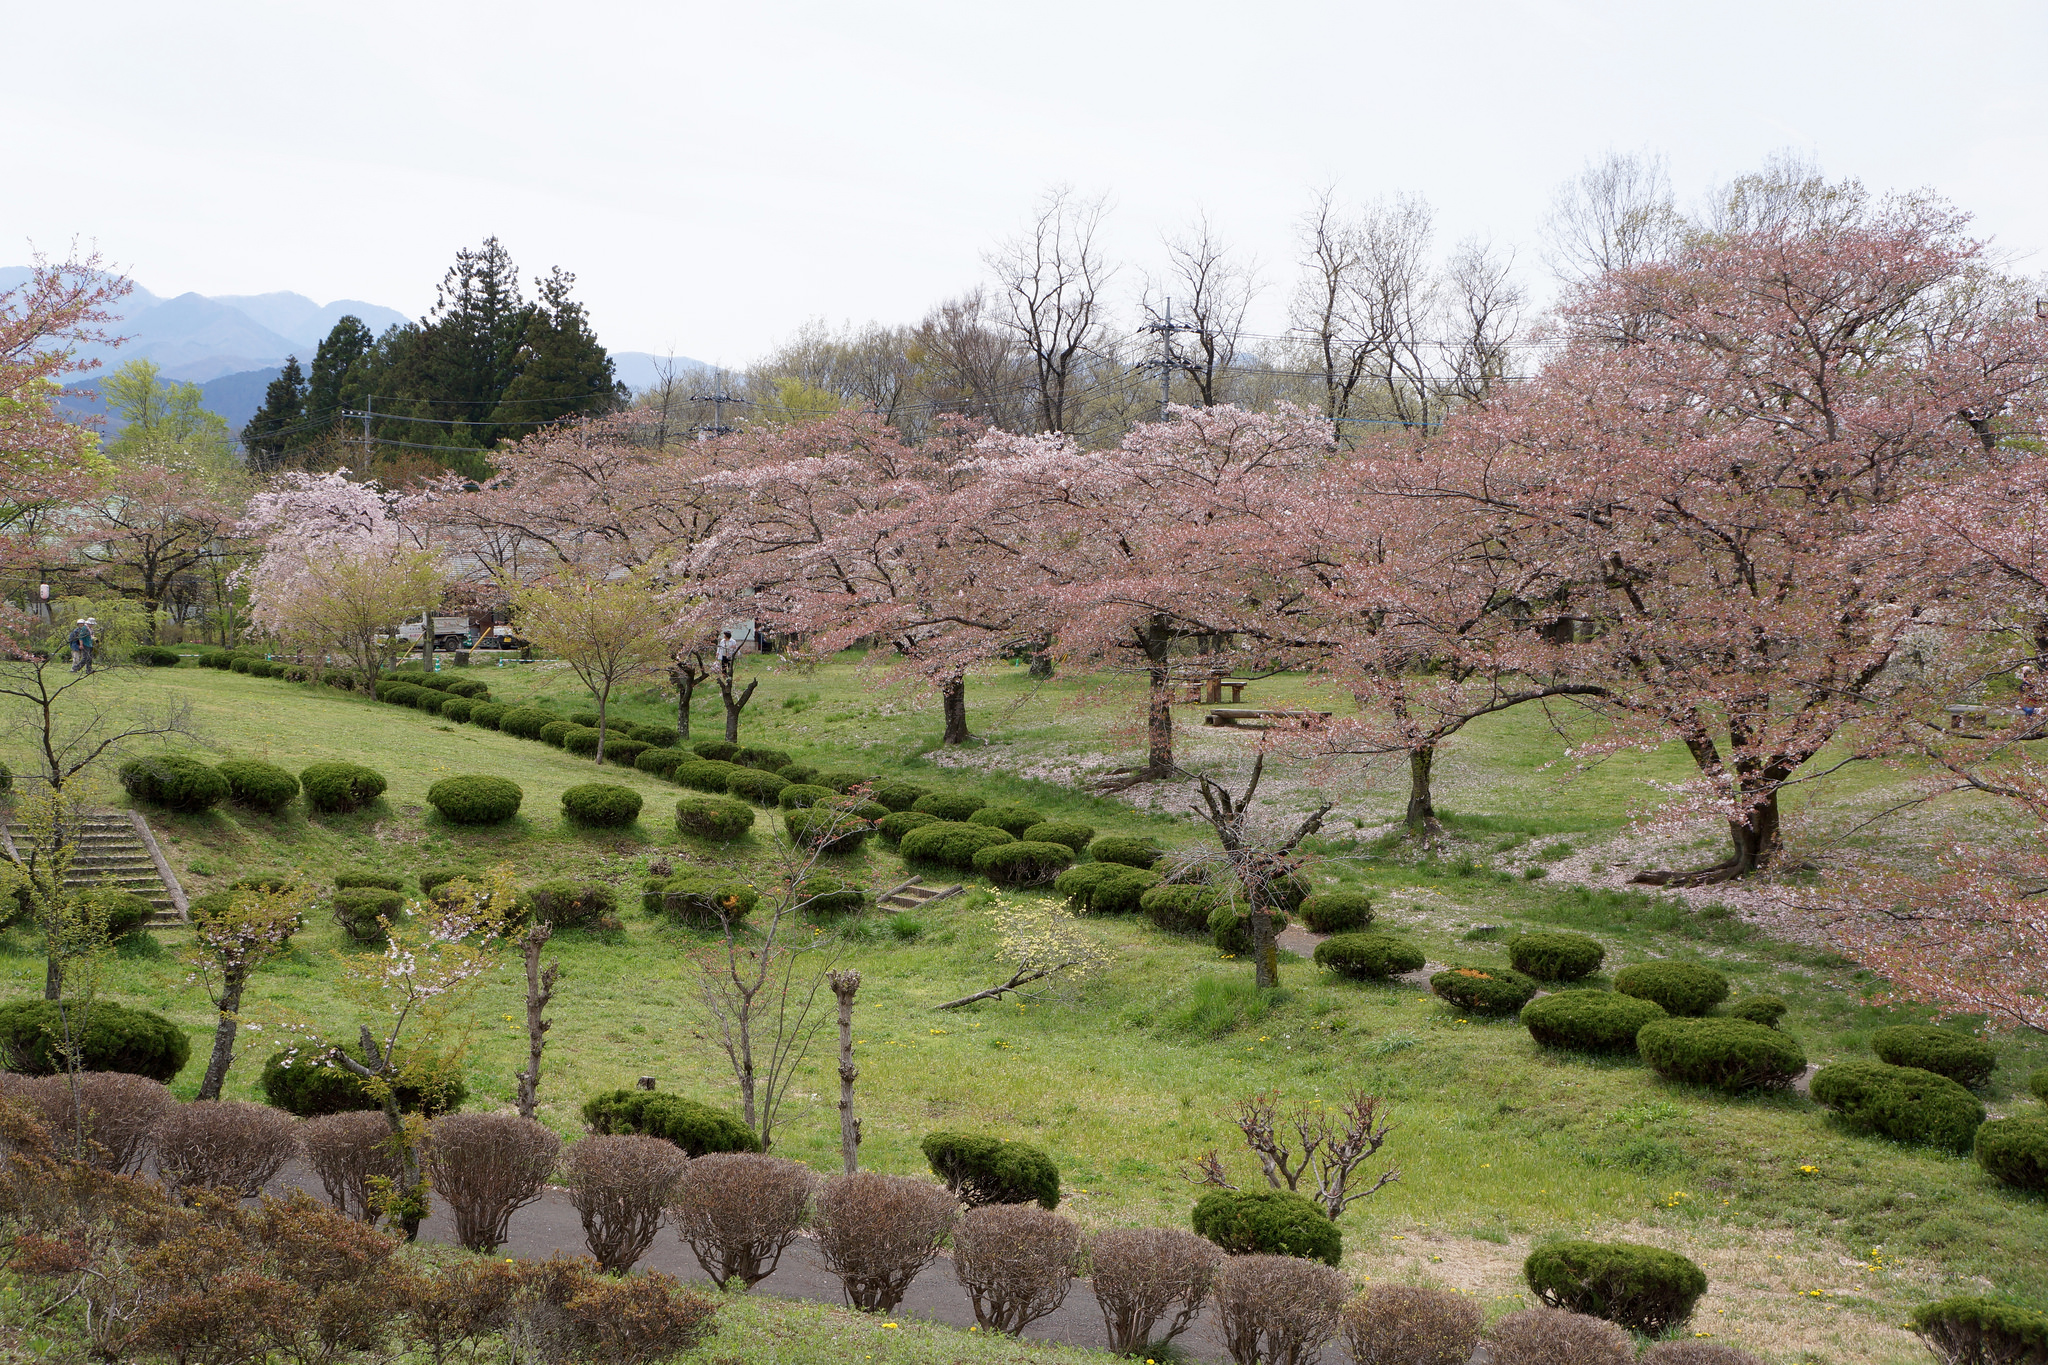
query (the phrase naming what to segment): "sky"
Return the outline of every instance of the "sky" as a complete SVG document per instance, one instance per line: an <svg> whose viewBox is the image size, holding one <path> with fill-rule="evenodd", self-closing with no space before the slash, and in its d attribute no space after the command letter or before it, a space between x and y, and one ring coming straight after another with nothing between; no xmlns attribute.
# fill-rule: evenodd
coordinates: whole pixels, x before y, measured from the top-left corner
<svg viewBox="0 0 2048 1365"><path fill-rule="evenodd" d="M901 322L987 278L984 254L1020 228L1051 185L1108 198L1106 239L1127 321L1146 274L1163 269L1160 241L1200 213L1263 268L1255 328L1283 327L1299 218L1319 187L1355 202L1406 192L1430 201L1442 246L1477 236L1514 251L1532 289L1548 290L1541 232L1556 187L1611 150L1663 154L1682 203L1786 150L1877 190L1931 188L1966 210L2025 274L2048 270L2048 81L2040 70L2048 13L2041 0L1671 3L1472 0L1456 6L1352 0L977 3L870 0L554 4L360 0L347 6L104 0L89 15L19 0L0 8L12 55L0 105L15 151L0 205L0 265L85 243L159 295L296 292L425 312L454 251L496 233L528 275L567 268L608 346L741 365L812 319Z"/></svg>

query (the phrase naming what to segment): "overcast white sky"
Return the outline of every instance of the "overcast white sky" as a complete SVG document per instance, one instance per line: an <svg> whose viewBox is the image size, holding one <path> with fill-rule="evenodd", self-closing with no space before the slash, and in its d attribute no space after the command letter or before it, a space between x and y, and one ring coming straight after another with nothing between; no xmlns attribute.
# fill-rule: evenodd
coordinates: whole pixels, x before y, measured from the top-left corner
<svg viewBox="0 0 2048 1365"><path fill-rule="evenodd" d="M423 312L454 250L496 232L530 276L558 263L573 272L609 346L741 363L811 318L907 320L982 276L981 257L1054 181L1112 198L1111 245L1130 287L1158 263L1157 240L1201 209L1267 267L1262 327L1278 324L1294 262L1293 225L1315 185L1355 198L1416 191L1434 203L1444 243L1476 233L1516 247L1539 278L1538 231L1554 187L1608 149L1662 151L1686 200L1788 148L1876 188L1932 187L1968 210L2031 273L2048 266L2048 7L2039 0L1695 4L1490 0L1453 5L1267 0L1263 3L975 2L531 3L98 3L88 13L17 0L0 9L11 55L0 99L15 166L0 194L0 264L84 238L158 294L293 291Z"/></svg>

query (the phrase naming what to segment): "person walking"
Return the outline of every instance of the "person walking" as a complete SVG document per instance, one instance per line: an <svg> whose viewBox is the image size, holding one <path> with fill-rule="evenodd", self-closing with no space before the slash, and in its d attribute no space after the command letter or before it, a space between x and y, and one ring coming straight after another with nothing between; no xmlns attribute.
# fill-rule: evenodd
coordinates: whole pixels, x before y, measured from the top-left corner
<svg viewBox="0 0 2048 1365"><path fill-rule="evenodd" d="M93 654L96 644L94 633L96 623L91 617L77 620L73 630L66 640L72 654L71 673L92 672Z"/></svg>
<svg viewBox="0 0 2048 1365"><path fill-rule="evenodd" d="M735 639L731 631L722 631L716 649L716 656L721 672L728 677L732 676L736 658L741 648L741 642Z"/></svg>

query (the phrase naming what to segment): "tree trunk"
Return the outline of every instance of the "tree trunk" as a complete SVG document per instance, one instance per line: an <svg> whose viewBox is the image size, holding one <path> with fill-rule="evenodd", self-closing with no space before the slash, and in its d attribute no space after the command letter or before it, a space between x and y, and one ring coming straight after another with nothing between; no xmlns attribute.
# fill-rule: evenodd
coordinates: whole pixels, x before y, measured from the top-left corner
<svg viewBox="0 0 2048 1365"><path fill-rule="evenodd" d="M56 950L53 946L48 956L46 964L45 999L49 1001L57 1001L61 995L61 971Z"/></svg>
<svg viewBox="0 0 2048 1365"><path fill-rule="evenodd" d="M1745 818L1728 820L1731 849L1728 858L1712 866L1684 871L1646 871L1631 878L1632 884L1683 887L1694 887L1724 883L1769 867L1781 850L1781 811L1776 783L1751 807Z"/></svg>
<svg viewBox="0 0 2048 1365"><path fill-rule="evenodd" d="M594 761L596 766L603 766L604 757L608 703L608 691L599 695L598 728L598 736Z"/></svg>
<svg viewBox="0 0 2048 1365"><path fill-rule="evenodd" d="M838 1001L840 1042L839 1069L841 1088L839 1105L842 1153L845 1174L852 1175L858 1171L857 1152L860 1139L860 1123L854 1112L854 1085L858 1072L853 1057L852 1021L853 1006L861 978L857 970L835 970L827 979Z"/></svg>
<svg viewBox="0 0 2048 1365"><path fill-rule="evenodd" d="M1412 748L1409 753L1410 789L1404 822L1412 833L1434 831L1438 826L1437 814L1434 808L1432 782L1435 744L1429 743Z"/></svg>
<svg viewBox="0 0 2048 1365"><path fill-rule="evenodd" d="M943 746L959 746L969 744L974 739L968 728L964 681L963 674L955 673L946 678L940 687L944 720Z"/></svg>
<svg viewBox="0 0 2048 1365"><path fill-rule="evenodd" d="M1148 672L1149 686L1147 726L1148 749L1146 771L1157 777L1164 777L1175 771L1171 709L1172 695L1168 670L1162 665L1155 665Z"/></svg>
<svg viewBox="0 0 2048 1365"><path fill-rule="evenodd" d="M541 1015L550 1002L559 971L558 962L543 970L540 966L540 951L551 936L553 926L537 920L527 931L522 941L527 983L526 1020L529 1044L528 1068L516 1075L518 1109L523 1118L534 1119L537 1106L537 1092L546 1034L552 1023Z"/></svg>
<svg viewBox="0 0 2048 1365"><path fill-rule="evenodd" d="M758 687L758 678L750 681L744 690L735 693L733 675L729 672L720 672L718 683L725 711L725 740L730 743L738 743L740 714Z"/></svg>
<svg viewBox="0 0 2048 1365"><path fill-rule="evenodd" d="M1262 989L1278 987L1277 944L1272 916L1264 896L1253 898L1250 911L1250 916L1255 964L1255 985Z"/></svg>
<svg viewBox="0 0 2048 1365"><path fill-rule="evenodd" d="M235 1016L245 984L243 977L230 974L224 980L212 1052L200 1086L195 1098L199 1100L218 1100L233 1059L233 1050L238 1026Z"/></svg>
<svg viewBox="0 0 2048 1365"><path fill-rule="evenodd" d="M690 715L693 693L700 676L687 669L671 666L668 676L677 687L679 695L678 706L678 732L680 740L687 740L690 734Z"/></svg>

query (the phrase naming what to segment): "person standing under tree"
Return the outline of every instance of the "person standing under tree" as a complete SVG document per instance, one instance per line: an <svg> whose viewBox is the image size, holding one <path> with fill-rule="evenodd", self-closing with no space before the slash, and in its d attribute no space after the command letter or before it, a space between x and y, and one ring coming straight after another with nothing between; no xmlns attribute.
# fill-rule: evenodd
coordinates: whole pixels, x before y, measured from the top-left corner
<svg viewBox="0 0 2048 1365"><path fill-rule="evenodd" d="M737 655L741 648L741 642L733 637L731 630L722 631L716 649L716 655L721 671L729 677L733 672Z"/></svg>
<svg viewBox="0 0 2048 1365"><path fill-rule="evenodd" d="M96 623L89 617L78 620L67 640L72 656L71 672L92 672L93 655L96 644L93 631Z"/></svg>

